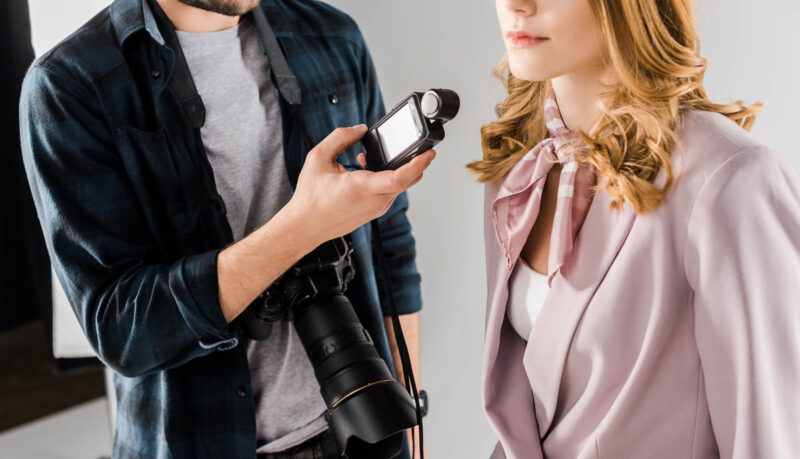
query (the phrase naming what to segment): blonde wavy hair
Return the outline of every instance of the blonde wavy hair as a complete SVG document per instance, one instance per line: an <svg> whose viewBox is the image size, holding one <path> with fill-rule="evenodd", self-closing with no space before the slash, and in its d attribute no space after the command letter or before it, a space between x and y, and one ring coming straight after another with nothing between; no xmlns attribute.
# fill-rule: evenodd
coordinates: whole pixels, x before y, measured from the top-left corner
<svg viewBox="0 0 800 459"><path fill-rule="evenodd" d="M740 101L730 104L711 103L702 84L707 62L699 53L699 39L695 30L694 0L588 0L604 36L607 62L617 77L617 84L608 87L602 97L603 107L589 134L583 131L578 132L589 147L575 152L578 163L593 167L598 179L593 192L606 189L612 199L611 210L620 210L627 201L639 215L657 210L680 177L675 177L669 159L670 153L678 144L678 131L682 113L692 109L721 113L749 131L763 105L758 102L746 107ZM532 147L548 136L544 118L544 105L550 86L549 82L532 82L516 78L511 74L506 55L492 73L502 80L507 91L506 99L495 107L498 119L481 126L483 159L468 164L467 168L478 175L478 182L500 182ZM666 168L666 182L661 190L653 184L662 166Z"/></svg>

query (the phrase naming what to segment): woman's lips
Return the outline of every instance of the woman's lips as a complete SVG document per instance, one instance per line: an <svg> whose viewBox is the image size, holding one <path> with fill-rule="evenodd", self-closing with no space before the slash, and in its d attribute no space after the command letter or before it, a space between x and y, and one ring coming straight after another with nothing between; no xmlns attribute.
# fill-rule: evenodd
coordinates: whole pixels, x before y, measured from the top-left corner
<svg viewBox="0 0 800 459"><path fill-rule="evenodd" d="M548 38L535 35L522 31L516 30L512 30L506 33L506 37L507 37L512 48L526 48L534 46L548 40Z"/></svg>

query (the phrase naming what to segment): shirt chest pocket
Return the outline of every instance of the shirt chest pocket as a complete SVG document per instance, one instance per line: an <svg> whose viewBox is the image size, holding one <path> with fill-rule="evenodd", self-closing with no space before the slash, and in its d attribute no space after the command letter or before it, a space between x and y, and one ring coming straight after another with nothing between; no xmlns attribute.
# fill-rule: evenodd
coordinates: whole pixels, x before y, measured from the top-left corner
<svg viewBox="0 0 800 459"><path fill-rule="evenodd" d="M347 127L366 122L366 117L364 111L365 101L358 99L355 82L351 80L321 87L309 88L304 95L304 111L310 132L316 142L321 141L337 127ZM357 156L363 149L360 142L347 148L336 160L349 169L361 168L356 161Z"/></svg>
<svg viewBox="0 0 800 459"><path fill-rule="evenodd" d="M132 186L153 225L162 226L166 222L183 208L183 195L181 190L180 179L166 131L162 128L152 131L147 131L128 125L116 128L116 142L123 163Z"/></svg>

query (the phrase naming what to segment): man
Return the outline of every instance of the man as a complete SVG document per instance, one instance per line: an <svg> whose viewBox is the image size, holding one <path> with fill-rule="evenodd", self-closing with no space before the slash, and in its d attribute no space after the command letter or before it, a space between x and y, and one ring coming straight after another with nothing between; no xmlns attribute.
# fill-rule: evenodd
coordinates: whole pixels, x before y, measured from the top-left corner
<svg viewBox="0 0 800 459"><path fill-rule="evenodd" d="M346 293L382 357L393 365L381 305L387 304L374 269L369 221L379 216L394 294L412 336L421 300L405 190L419 180L435 154L431 150L397 171L376 173L356 169L357 141L384 110L371 59L359 30L349 17L325 4L308 0L205 0L117 0L78 31L37 61L25 79L21 104L21 126L24 161L53 264L89 340L102 361L114 369L118 406L113 457L254 457L335 457L337 452L322 415L325 408L312 369L290 322L280 322L266 341L247 341L234 320L284 271L324 241L352 233L356 275ZM249 9L262 8L303 90L303 114L314 148L304 144L301 127L277 93ZM172 23L207 115L198 139L170 86L177 51L168 47L158 24L162 10Z"/></svg>

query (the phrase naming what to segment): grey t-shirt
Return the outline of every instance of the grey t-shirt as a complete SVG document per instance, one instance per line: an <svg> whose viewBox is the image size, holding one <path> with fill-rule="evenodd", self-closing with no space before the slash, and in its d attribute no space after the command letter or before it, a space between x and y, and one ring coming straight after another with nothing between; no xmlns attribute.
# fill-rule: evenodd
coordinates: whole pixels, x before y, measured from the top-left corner
<svg viewBox="0 0 800 459"><path fill-rule="evenodd" d="M291 199L292 191L284 162L281 116L277 91L270 79L267 57L260 50L257 31L248 14L236 27L212 33L177 33L197 89L206 107L206 121L201 130L202 141L213 170L217 188L225 202L234 238L239 240L271 219ZM247 341L247 352L255 401L258 452L277 452L296 445L328 429L322 416L326 408L311 366L292 324L282 320L273 327L272 335L264 342Z"/></svg>

